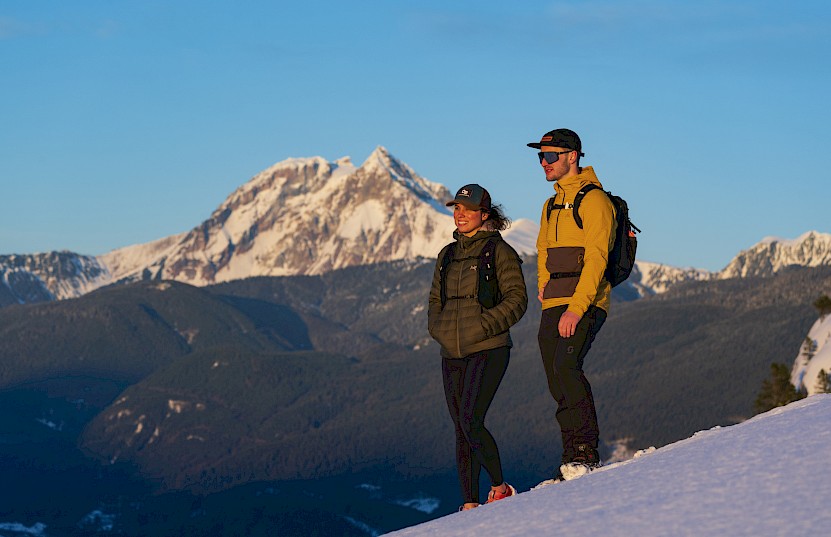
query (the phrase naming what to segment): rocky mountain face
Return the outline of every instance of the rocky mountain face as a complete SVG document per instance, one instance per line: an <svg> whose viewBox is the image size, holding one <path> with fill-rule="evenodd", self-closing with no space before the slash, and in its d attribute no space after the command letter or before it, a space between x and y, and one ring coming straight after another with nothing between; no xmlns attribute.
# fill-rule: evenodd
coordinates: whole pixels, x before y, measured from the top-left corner
<svg viewBox="0 0 831 537"><path fill-rule="evenodd" d="M621 293L624 289L635 294L637 298L663 293L678 283L690 281L703 281L713 279L714 273L701 269L672 267L667 265L645 261L636 261L635 268L629 278L615 290Z"/></svg>
<svg viewBox="0 0 831 537"><path fill-rule="evenodd" d="M789 266L804 266L811 267L831 264L831 234L827 234L810 231L795 239L790 240L776 238L767 238L749 249L743 251L730 262L727 267L718 273L718 278L722 279L738 277L759 276L769 276L776 273Z"/></svg>
<svg viewBox="0 0 831 537"><path fill-rule="evenodd" d="M42 302L79 296L96 288L109 281L108 270L95 257L79 255L71 252L51 252L26 255L0 255L0 307L16 304Z"/></svg>
<svg viewBox="0 0 831 537"><path fill-rule="evenodd" d="M445 187L421 178L408 166L395 159L383 148L379 146L359 168L347 158L331 163L321 158L293 159L282 162L260 173L236 191L204 222L189 232L148 245L140 245L117 250L101 257L102 263L109 268L114 280L170 279L202 285L255 276L301 275L318 274L344 267L422 256L433 257L448 240L452 231L452 219L443 202L453 197Z"/></svg>
<svg viewBox="0 0 831 537"><path fill-rule="evenodd" d="M777 274L790 267L814 267L831 265L831 235L812 231L792 240L785 239L767 238L750 248L741 252L721 271L713 272L692 268L681 268L645 261L637 261L635 269L629 279L616 289L617 294L631 299L662 293L681 282L719 280L737 278L766 277Z"/></svg>

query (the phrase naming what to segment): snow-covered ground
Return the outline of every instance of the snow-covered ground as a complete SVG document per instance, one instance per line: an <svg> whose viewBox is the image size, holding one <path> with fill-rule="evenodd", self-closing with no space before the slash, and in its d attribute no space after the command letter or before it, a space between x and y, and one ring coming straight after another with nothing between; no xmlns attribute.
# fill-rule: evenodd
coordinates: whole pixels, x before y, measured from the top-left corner
<svg viewBox="0 0 831 537"><path fill-rule="evenodd" d="M582 478L522 493L515 497L391 533L398 537L428 536L465 537L472 535L548 536L597 535L605 537L624 536L786 536L831 535L831 511L828 507L831 487L831 394L818 394L758 416L737 425L700 432L689 438L627 461L607 466Z"/></svg>

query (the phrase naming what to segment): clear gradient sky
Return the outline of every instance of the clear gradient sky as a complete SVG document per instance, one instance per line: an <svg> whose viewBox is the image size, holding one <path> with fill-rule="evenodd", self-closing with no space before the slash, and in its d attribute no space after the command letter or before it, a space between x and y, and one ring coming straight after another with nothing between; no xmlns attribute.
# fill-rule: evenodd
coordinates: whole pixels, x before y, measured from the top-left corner
<svg viewBox="0 0 831 537"><path fill-rule="evenodd" d="M824 1L709 0L697 1L315 1L0 1L0 254L67 250L94 255L188 230L202 222L231 192L267 166L290 157L320 156L332 160L348 155L359 165L379 144L427 178L454 190L469 181L484 184L512 218L537 219L550 190L533 151L524 145L551 128L569 127L583 137L586 165L592 165L606 187L628 199L633 221L641 228L640 259L718 271L737 253L768 236L794 238L809 230L831 232L828 127L831 122L831 4Z"/></svg>

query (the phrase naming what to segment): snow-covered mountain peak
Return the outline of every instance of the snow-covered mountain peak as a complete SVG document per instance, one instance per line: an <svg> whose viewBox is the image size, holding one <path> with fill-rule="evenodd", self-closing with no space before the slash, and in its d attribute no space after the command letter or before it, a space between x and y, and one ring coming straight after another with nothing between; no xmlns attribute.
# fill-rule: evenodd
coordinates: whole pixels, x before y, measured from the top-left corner
<svg viewBox="0 0 831 537"><path fill-rule="evenodd" d="M109 275L106 268L95 257L83 256L65 251L24 255L0 255L0 307L16 303L20 304L70 298L81 295L109 282Z"/></svg>
<svg viewBox="0 0 831 537"><path fill-rule="evenodd" d="M378 145L360 167L370 170L377 168L389 170L398 167L404 167L409 168L407 165L399 161L393 156L391 154L386 147Z"/></svg>
<svg viewBox="0 0 831 537"><path fill-rule="evenodd" d="M777 236L768 236L763 238L759 243L765 245L774 243L778 243L784 247L792 247L806 241L823 240L823 236L827 234L820 233L816 231L809 231L794 239L790 239Z"/></svg>
<svg viewBox="0 0 831 537"><path fill-rule="evenodd" d="M381 145L378 145L367 158L363 165L365 165L373 161L377 162L381 162L390 161L392 158L387 148Z"/></svg>
<svg viewBox="0 0 831 537"><path fill-rule="evenodd" d="M718 277L723 279L737 277L762 276L769 276L788 266L795 265L812 267L831 264L831 234L809 231L794 239L784 239L773 237L767 237L749 249L742 251L719 273Z"/></svg>
<svg viewBox="0 0 831 537"><path fill-rule="evenodd" d="M653 262L637 260L632 274L625 284L635 288L640 296L663 293L675 284L686 281L699 281L712 279L714 274L704 269L688 268L680 268Z"/></svg>
<svg viewBox="0 0 831 537"><path fill-rule="evenodd" d="M344 167L354 168L354 165L350 156L345 156L335 160L333 164L339 168L346 168Z"/></svg>
<svg viewBox="0 0 831 537"><path fill-rule="evenodd" d="M339 170L339 175L354 172L354 167L348 157L331 163L320 157L311 157L307 158L291 158L277 163L259 173L229 196L219 209L241 203L246 203L254 197L264 194L268 197L275 198L285 191L290 195L305 193L318 189L335 170Z"/></svg>
<svg viewBox="0 0 831 537"><path fill-rule="evenodd" d="M413 192L418 198L428 203L441 212L449 213L444 203L453 197L447 188L440 184L432 182L421 177L408 165L392 156L384 146L378 146L360 167L365 173L381 176L387 176L394 182Z"/></svg>
<svg viewBox="0 0 831 537"><path fill-rule="evenodd" d="M321 157L286 159L264 170L233 192L212 214L210 218L189 232L179 236L120 250L101 256L105 266L114 267L113 279L166 278L201 285L247 277L321 273L346 266L420 257L434 257L451 238L453 228L452 217L442 202L451 197L445 186L425 180L379 145L359 168L347 156L330 163Z"/></svg>

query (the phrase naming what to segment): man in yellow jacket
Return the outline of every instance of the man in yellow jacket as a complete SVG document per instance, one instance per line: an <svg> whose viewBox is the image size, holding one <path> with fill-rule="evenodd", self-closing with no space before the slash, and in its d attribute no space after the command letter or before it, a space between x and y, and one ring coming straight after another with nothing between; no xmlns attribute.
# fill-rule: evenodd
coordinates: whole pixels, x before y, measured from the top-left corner
<svg viewBox="0 0 831 537"><path fill-rule="evenodd" d="M527 145L539 149L538 156L547 181L554 183L555 195L543 206L537 243L538 255L538 296L543 308L538 338L549 389L558 406L556 415L560 426L563 444L562 464L557 479L581 474L601 465L598 451L599 435L595 405L590 385L583 372L583 362L592 342L605 321L610 302L611 286L604 276L610 250L614 244L616 222L613 204L605 193L592 167L581 167L582 145L579 136L569 129L556 129L543 135L541 140ZM600 187L585 194L579 206L579 217L582 221L582 229L577 223L573 209L574 198L582 188L591 183Z"/></svg>

